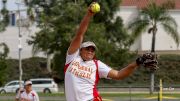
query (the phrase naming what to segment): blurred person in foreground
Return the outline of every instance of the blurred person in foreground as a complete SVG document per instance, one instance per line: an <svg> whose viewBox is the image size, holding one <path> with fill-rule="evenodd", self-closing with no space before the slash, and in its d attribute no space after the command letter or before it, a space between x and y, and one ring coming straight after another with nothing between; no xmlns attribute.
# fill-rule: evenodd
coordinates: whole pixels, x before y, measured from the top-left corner
<svg viewBox="0 0 180 101"><path fill-rule="evenodd" d="M32 82L30 80L26 80L24 84L24 88L19 90L17 95L16 96L16 101L39 101L39 97L37 93L33 90L32 89Z"/></svg>

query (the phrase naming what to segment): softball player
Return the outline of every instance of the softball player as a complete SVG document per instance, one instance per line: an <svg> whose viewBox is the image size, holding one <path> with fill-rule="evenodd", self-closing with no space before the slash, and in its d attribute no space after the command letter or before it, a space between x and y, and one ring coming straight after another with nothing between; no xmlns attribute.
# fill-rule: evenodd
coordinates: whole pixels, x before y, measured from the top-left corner
<svg viewBox="0 0 180 101"><path fill-rule="evenodd" d="M137 65L143 64L146 59L147 58L141 57L140 57L134 62L133 62L121 70L115 70L110 67L101 61L100 60L96 60L95 55L97 48L96 46L92 41L84 42L83 43L84 35L88 27L90 19L92 18L94 14L91 10L91 6L90 5L86 14L82 20L79 27L67 51L65 67L64 69L65 75L65 90L66 100L69 101L102 101L102 100L96 88L99 79L102 78L113 79L120 80L128 76L134 72L134 70L139 66Z"/></svg>
<svg viewBox="0 0 180 101"><path fill-rule="evenodd" d="M27 80L26 82L25 80L24 89L21 89L17 95L16 97L16 101L39 101L39 97L37 93L33 90L32 89L32 82L29 80Z"/></svg>

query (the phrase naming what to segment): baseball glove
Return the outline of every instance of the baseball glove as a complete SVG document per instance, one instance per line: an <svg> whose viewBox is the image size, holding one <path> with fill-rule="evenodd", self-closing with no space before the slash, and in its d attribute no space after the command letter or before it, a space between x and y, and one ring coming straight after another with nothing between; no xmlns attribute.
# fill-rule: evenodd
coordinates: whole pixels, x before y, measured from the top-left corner
<svg viewBox="0 0 180 101"><path fill-rule="evenodd" d="M136 63L139 65L141 65L145 67L150 69L152 71L156 71L154 70L158 69L158 65L157 67L158 63L157 58L157 54L153 53L146 53L136 59Z"/></svg>

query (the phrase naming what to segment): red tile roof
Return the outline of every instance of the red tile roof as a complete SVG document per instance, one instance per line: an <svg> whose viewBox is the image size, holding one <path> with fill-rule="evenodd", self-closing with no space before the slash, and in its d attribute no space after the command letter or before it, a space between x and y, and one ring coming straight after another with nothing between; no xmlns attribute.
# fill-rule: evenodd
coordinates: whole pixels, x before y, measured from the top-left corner
<svg viewBox="0 0 180 101"><path fill-rule="evenodd" d="M121 5L122 6L137 6L138 8L142 8L146 7L149 2L153 0L122 0ZM175 2L175 9L180 9L180 0L174 0ZM157 4L159 5L165 2L167 0L154 0L156 3Z"/></svg>

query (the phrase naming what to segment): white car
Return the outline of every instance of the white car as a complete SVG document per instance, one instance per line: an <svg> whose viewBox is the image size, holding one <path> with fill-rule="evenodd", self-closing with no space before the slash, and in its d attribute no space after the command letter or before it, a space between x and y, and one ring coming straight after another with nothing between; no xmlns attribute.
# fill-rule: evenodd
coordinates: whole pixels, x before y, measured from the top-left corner
<svg viewBox="0 0 180 101"><path fill-rule="evenodd" d="M37 92L52 93L57 93L58 91L58 86L54 81L53 79L49 78L39 78L35 79L30 79L32 82L32 86L33 90L35 90Z"/></svg>
<svg viewBox="0 0 180 101"><path fill-rule="evenodd" d="M0 88L0 93L3 94L1 93L6 93L17 92L19 89L19 81L17 80L13 80L15 81L11 81L6 84L5 85L5 86ZM21 87L23 87L24 82L22 80L21 85L22 83Z"/></svg>
<svg viewBox="0 0 180 101"><path fill-rule="evenodd" d="M51 93L57 93L58 91L58 86L54 81L53 79L49 78L38 78L34 79L30 79L32 82L32 86L33 90L37 91L35 92ZM17 93L17 92L19 89L19 81L17 80L13 80L15 81L8 82L4 87L0 88L0 93ZM22 82L22 86L24 83L25 82Z"/></svg>

